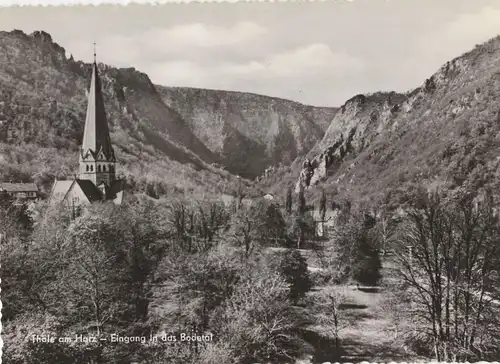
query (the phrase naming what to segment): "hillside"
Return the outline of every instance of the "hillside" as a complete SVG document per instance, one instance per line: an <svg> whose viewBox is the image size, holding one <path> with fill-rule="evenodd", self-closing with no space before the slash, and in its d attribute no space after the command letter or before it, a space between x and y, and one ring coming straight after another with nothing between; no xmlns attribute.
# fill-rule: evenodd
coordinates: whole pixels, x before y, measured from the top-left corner
<svg viewBox="0 0 500 364"><path fill-rule="evenodd" d="M330 193L341 193L358 200L402 202L403 196L400 192L418 184L449 189L461 187L480 188L487 185L498 188L500 170L500 37L496 37L444 65L418 88L408 93L380 92L368 95L357 95L346 102L334 117L323 138L311 149L306 158L296 161L292 167L262 181L263 185L275 191L283 191L284 184L294 185L297 191L302 184L315 198L322 187Z"/></svg>
<svg viewBox="0 0 500 364"><path fill-rule="evenodd" d="M67 58L65 49L53 42L49 33L37 32L27 35L20 31L0 32L0 157L2 179L22 180L33 179L46 191L54 177L62 178L69 177L76 171L78 146L81 142L86 111L86 91L89 84L90 65ZM148 76L133 69L117 69L101 64L100 69L107 112L109 117L111 134L120 164L118 171L143 184L160 180L164 183L163 189L182 190L197 190L201 184L200 180L204 179L212 185L216 185L229 178L229 174L208 165L218 160L191 132L178 114L163 103Z"/></svg>
<svg viewBox="0 0 500 364"><path fill-rule="evenodd" d="M294 159L307 153L323 136L327 126L338 109L314 107L287 100L246 93L201 89L157 86L165 104L177 111L190 127L193 132L221 161L229 171L251 178L261 175L267 167L280 164L289 165Z"/></svg>
<svg viewBox="0 0 500 364"><path fill-rule="evenodd" d="M120 69L99 63L112 140L119 160L119 171L130 179L134 185L164 184L159 190L211 192L218 193L239 183L234 173L251 179L259 175L269 166L276 163L288 163L298 156L304 154L323 136L326 121L331 119L336 109L314 108L291 102L263 96L216 91L166 88L154 85L147 75L132 68ZM47 190L55 177L68 178L76 171L78 146L81 142L86 108L86 93L90 80L90 65L74 59L44 31L38 31L29 35L17 30L0 34L0 180L33 180Z"/></svg>

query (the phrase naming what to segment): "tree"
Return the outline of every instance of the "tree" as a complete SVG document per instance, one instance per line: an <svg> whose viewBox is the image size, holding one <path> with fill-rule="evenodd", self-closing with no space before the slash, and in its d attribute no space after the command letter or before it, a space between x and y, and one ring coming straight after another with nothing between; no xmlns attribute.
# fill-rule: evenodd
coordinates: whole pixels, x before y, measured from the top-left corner
<svg viewBox="0 0 500 364"><path fill-rule="evenodd" d="M374 229L373 218L361 211L351 211L338 221L333 231L330 241L326 244L326 248L322 258L325 264L334 264L335 278L340 281L350 277L363 284L376 285L380 278L381 262L376 247L376 238Z"/></svg>
<svg viewBox="0 0 500 364"><path fill-rule="evenodd" d="M393 248L393 243L396 235L397 227L399 219L393 216L386 210L382 210L377 218L376 228L380 247L383 253L385 254L387 249Z"/></svg>
<svg viewBox="0 0 500 364"><path fill-rule="evenodd" d="M496 268L494 264L500 248L500 226L498 216L495 212L492 195L487 191L482 194L465 191L446 199L437 191L420 197L419 207L411 210L400 231L398 256L401 276L407 287L401 294L412 296L412 309L418 336L411 339L440 361L470 360L477 357L486 360L494 357L499 341L499 332L494 328L500 313L499 308L492 296L493 287L489 278Z"/></svg>
<svg viewBox="0 0 500 364"><path fill-rule="evenodd" d="M150 181L147 181L146 184L145 193L146 195L155 199L158 199L159 197L157 190L155 187L155 183Z"/></svg>
<svg viewBox="0 0 500 364"><path fill-rule="evenodd" d="M167 232L161 224L163 218L161 209L151 201L146 200L134 206L123 204L120 209L112 214L112 223L117 226L117 230L121 233L121 244L120 249L125 253L123 262L125 266L124 277L130 297L130 302L134 310L134 320L146 321L150 298L152 294L152 281L157 268L166 253L167 244L166 239Z"/></svg>
<svg viewBox="0 0 500 364"><path fill-rule="evenodd" d="M68 216L54 209L50 209L34 227L33 231L24 229L27 221L31 226L31 219L24 214L25 209L18 205L8 205L10 210L7 215L8 224L2 226L6 233L1 241L3 254L2 261L2 299L4 303L3 314L3 321L14 320L18 315L26 311L49 310L59 299L57 285L54 283L59 275L60 269L63 263L61 249L65 235L65 230L69 223Z"/></svg>
<svg viewBox="0 0 500 364"><path fill-rule="evenodd" d="M119 234L109 222L99 217L90 215L77 220L70 228L69 243L70 254L68 258L68 267L64 270L63 281L68 293L68 297L71 305L82 308L92 319L91 328L95 329L94 335L99 336L105 332L105 323L127 310L123 304L123 285L120 276L120 264L123 260L123 253L118 250L116 244L120 242Z"/></svg>
<svg viewBox="0 0 500 364"><path fill-rule="evenodd" d="M0 225L0 234L3 238L14 237L20 237L25 236L29 233L33 223L26 203L22 201L17 201L6 192L0 190L0 221L2 222Z"/></svg>
<svg viewBox="0 0 500 364"><path fill-rule="evenodd" d="M330 286L322 291L320 296L316 299L319 301L317 303L320 308L320 313L317 321L328 328L334 338L333 355L339 355L340 343L340 331L347 326L343 319L342 319L340 306L345 300L345 296L344 292L340 292L333 287Z"/></svg>
<svg viewBox="0 0 500 364"><path fill-rule="evenodd" d="M263 266L253 271L239 283L233 294L224 306L222 311L215 319L217 324L215 330L218 338L218 344L224 346L226 350L230 352L233 362L243 363L266 362L286 362L295 359L300 351L301 341L296 333L296 329L299 321L297 316L287 302L288 290L286 282L276 273Z"/></svg>
<svg viewBox="0 0 500 364"><path fill-rule="evenodd" d="M245 196L246 195L242 185L240 177L238 177L238 184L236 194L236 203L235 207L237 211L238 210L241 208L243 200Z"/></svg>
<svg viewBox="0 0 500 364"><path fill-rule="evenodd" d="M295 242L294 248L300 249L303 243L307 240L311 240L315 238L315 222L311 214L307 213L299 214L300 213L295 213L288 217L288 221L289 235L291 240Z"/></svg>
<svg viewBox="0 0 500 364"><path fill-rule="evenodd" d="M230 232L231 239L235 244L237 246L243 248L244 259L248 260L254 251L262 246L262 233L264 225L263 219L258 216L257 210L254 206L249 209L239 209L232 218Z"/></svg>
<svg viewBox="0 0 500 364"><path fill-rule="evenodd" d="M304 188L301 186L298 193L298 197L297 212L299 214L304 214L306 210L306 202L304 192Z"/></svg>
<svg viewBox="0 0 500 364"><path fill-rule="evenodd" d="M220 306L232 295L234 288L240 277L240 269L239 260L231 248L221 246L212 249L208 252L198 253L188 256L180 256L170 261L167 274L170 281L175 282L175 293L179 306L177 321L178 326L181 332L189 326L194 331L203 332L209 329L209 322L214 310Z"/></svg>
<svg viewBox="0 0 500 364"><path fill-rule="evenodd" d="M175 242L172 246L173 249L179 249L189 253L193 253L199 251L208 251L216 243L216 239L229 228L229 224L230 216L222 204L214 202L189 203L183 201L173 203L169 208L167 223L171 240Z"/></svg>
<svg viewBox="0 0 500 364"><path fill-rule="evenodd" d="M324 221L326 216L326 211L327 201L326 194L324 190L322 190L322 192L319 204L319 211L321 220Z"/></svg>
<svg viewBox="0 0 500 364"><path fill-rule="evenodd" d="M359 232L356 238L357 239L356 243L351 274L354 279L360 283L372 286L376 286L382 277L380 273L382 266L378 251L374 248L373 240L370 239L370 235L367 229L362 228Z"/></svg>
<svg viewBox="0 0 500 364"><path fill-rule="evenodd" d="M286 195L285 208L286 212L289 214L293 213L292 212L292 188L289 186L287 189Z"/></svg>
<svg viewBox="0 0 500 364"><path fill-rule="evenodd" d="M259 216L263 224L263 228L261 231L261 238L267 246L286 245L289 243L287 238L286 223L278 206L272 202L262 201L257 206L258 210L262 212Z"/></svg>
<svg viewBox="0 0 500 364"><path fill-rule="evenodd" d="M297 243L296 248L300 249L302 243L310 227L307 222L306 212L307 208L304 192L304 188L301 186L298 193L298 201L296 214L295 218L293 222L293 226L292 231L296 238Z"/></svg>
<svg viewBox="0 0 500 364"><path fill-rule="evenodd" d="M220 235L220 233L228 229L229 215L225 209L224 205L222 203L214 202L208 202L206 203L199 203L196 210L197 213L194 220L194 232L197 238L196 241L198 250L207 250L211 248L215 242L215 238Z"/></svg>
<svg viewBox="0 0 500 364"><path fill-rule="evenodd" d="M305 297L306 293L311 289L312 285L309 275L307 262L300 252L294 249L288 249L282 258L280 264L280 272L285 280L289 285L289 297L293 304L297 304L300 299Z"/></svg>

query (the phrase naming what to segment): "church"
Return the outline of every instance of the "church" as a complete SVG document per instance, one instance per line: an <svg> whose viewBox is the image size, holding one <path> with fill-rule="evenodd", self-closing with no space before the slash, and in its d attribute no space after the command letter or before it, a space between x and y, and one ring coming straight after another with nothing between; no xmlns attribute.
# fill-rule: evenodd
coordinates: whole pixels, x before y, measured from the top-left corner
<svg viewBox="0 0 500 364"><path fill-rule="evenodd" d="M111 141L98 69L94 53L94 61L92 67L91 83L88 95L88 101L83 139L79 154L79 171L78 176L71 180L55 180L50 195L50 204L63 203L73 206L87 205L97 201L111 201L117 204L121 204L123 196L124 185L123 181L116 178L116 160Z"/></svg>

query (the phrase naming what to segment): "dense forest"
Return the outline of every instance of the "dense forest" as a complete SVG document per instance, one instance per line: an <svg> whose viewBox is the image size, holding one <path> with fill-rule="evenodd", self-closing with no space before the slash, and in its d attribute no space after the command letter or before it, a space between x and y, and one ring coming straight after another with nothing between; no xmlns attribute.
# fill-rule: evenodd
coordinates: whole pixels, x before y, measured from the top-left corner
<svg viewBox="0 0 500 364"><path fill-rule="evenodd" d="M464 191L451 193L421 189L407 192L408 207L403 211L381 206L377 209L337 200L324 193L317 208L325 213L333 207L337 221L327 237L317 237L311 207L303 193L285 193L285 207L263 199L248 205L235 203L229 206L208 201L157 200L130 196L122 206L100 203L89 206L79 217L63 207L46 206L42 201L30 209L3 194L0 210L3 258L2 263L2 283L4 358L10 363L291 363L308 357L310 362L345 361L353 358L371 360L433 358L443 361L499 360L500 278L497 271L500 261L500 223L491 192ZM382 314L385 324L378 327L379 347L364 341L353 342L348 330L366 319L362 312L373 320ZM365 294L382 310L368 313L355 298Z"/></svg>

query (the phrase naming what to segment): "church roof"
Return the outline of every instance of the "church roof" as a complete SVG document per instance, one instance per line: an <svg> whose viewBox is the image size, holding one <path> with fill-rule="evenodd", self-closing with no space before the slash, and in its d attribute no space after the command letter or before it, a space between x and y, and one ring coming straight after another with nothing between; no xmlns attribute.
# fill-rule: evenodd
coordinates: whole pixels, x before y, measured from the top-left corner
<svg viewBox="0 0 500 364"><path fill-rule="evenodd" d="M79 186L90 202L101 200L101 194L99 190L97 188L92 181L88 180L76 179L75 181Z"/></svg>
<svg viewBox="0 0 500 364"><path fill-rule="evenodd" d="M114 153L112 148L110 136L102 92L101 82L96 61L92 66L92 74L90 88L88 96L88 101L85 125L82 147L82 153L85 154L90 150L95 158L101 149L107 159L114 159Z"/></svg>
<svg viewBox="0 0 500 364"><path fill-rule="evenodd" d="M0 191L13 192L38 192L38 188L36 184L34 183L12 183L0 182Z"/></svg>
<svg viewBox="0 0 500 364"><path fill-rule="evenodd" d="M109 192L110 197L113 199L116 204L121 204L123 197L123 192L125 188L125 185L123 180L115 180L110 189Z"/></svg>
<svg viewBox="0 0 500 364"><path fill-rule="evenodd" d="M50 199L50 203L58 203L66 200L69 202L70 191L81 191L89 203L102 200L101 192L94 184L91 180L75 179L73 180L56 180L52 189ZM124 184L122 180L115 180L110 188L106 188L106 200L111 200L116 204L121 204L123 196Z"/></svg>
<svg viewBox="0 0 500 364"><path fill-rule="evenodd" d="M62 201L73 184L74 180L56 180L53 186L51 191L50 198L51 203L57 203Z"/></svg>
<svg viewBox="0 0 500 364"><path fill-rule="evenodd" d="M85 196L89 202L97 201L101 199L100 191L95 186L92 181L88 180L75 179L73 180L56 180L52 189L50 199L50 203L57 203L61 202L66 199L68 194L71 190L76 188L80 190Z"/></svg>

